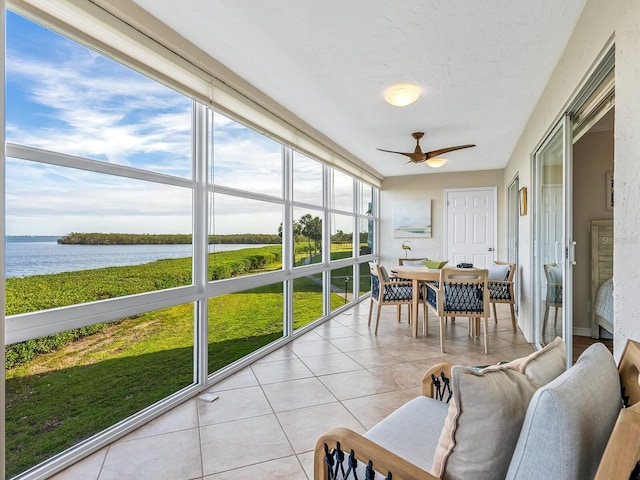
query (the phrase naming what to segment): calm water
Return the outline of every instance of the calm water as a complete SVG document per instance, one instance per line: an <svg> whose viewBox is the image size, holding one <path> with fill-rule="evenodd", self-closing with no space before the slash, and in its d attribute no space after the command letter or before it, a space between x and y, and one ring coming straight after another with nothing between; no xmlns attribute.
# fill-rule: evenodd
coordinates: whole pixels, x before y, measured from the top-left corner
<svg viewBox="0 0 640 480"><path fill-rule="evenodd" d="M192 245L65 245L57 244L58 237L47 237L43 236L33 237L9 236L6 238L5 259L5 277L24 277L34 275L93 269L112 266L122 266L142 264L165 258L179 258L192 256ZM216 252L236 250L244 248L257 248L264 245L224 244L226 245L210 245L209 252Z"/></svg>

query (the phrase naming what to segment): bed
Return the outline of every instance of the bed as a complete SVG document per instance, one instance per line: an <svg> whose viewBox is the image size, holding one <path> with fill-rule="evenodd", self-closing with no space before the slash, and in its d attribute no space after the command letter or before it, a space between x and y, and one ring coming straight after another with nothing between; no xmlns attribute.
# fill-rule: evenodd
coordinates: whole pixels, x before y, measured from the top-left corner
<svg viewBox="0 0 640 480"><path fill-rule="evenodd" d="M592 338L600 338L600 327L612 334L613 330L613 240L613 220L592 220L591 225L591 298L593 303L592 308Z"/></svg>

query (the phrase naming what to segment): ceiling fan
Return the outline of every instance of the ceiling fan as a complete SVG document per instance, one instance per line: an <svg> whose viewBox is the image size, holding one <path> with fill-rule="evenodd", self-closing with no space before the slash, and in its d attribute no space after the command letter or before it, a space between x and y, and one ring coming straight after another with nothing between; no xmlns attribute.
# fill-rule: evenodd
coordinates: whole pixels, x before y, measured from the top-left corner
<svg viewBox="0 0 640 480"><path fill-rule="evenodd" d="M427 152L423 152L419 143L420 139L424 136L424 132L413 132L412 136L416 141L416 146L414 152L411 153L394 151L377 148L380 151L399 154L409 157L411 163L420 163L425 162L430 166L435 168L444 165L444 161L440 162L437 166L435 162L430 162L430 160L443 154L453 151L477 146L474 144L468 144L449 147Z"/></svg>

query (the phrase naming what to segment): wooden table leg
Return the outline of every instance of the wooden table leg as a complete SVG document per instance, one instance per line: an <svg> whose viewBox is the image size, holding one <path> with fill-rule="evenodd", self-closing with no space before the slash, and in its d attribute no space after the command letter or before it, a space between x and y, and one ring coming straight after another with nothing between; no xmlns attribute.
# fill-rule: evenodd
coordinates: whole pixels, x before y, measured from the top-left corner
<svg viewBox="0 0 640 480"><path fill-rule="evenodd" d="M418 331L418 311L419 289L418 291L419 285L419 281L416 279L412 279L412 333L414 338L417 337Z"/></svg>

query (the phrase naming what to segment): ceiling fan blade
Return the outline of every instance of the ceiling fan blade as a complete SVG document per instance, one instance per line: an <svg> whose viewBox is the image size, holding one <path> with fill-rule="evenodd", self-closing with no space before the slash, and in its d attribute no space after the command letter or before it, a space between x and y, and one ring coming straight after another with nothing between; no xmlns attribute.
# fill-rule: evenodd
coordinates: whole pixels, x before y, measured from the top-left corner
<svg viewBox="0 0 640 480"><path fill-rule="evenodd" d="M385 152L398 154L403 155L409 157L410 157L415 154L413 153L401 152L388 150L377 148L376 148L377 150Z"/></svg>
<svg viewBox="0 0 640 480"><path fill-rule="evenodd" d="M452 151L468 148L477 146L474 144L465 144L467 145L462 145L444 148L437 150L427 152L426 157L428 159L433 158Z"/></svg>

